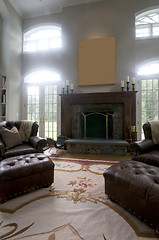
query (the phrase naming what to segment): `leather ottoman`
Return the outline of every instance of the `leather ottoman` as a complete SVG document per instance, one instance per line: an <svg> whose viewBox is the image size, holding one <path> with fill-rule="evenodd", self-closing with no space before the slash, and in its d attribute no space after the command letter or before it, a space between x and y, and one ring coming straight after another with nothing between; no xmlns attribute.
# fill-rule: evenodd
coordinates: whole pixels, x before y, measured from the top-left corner
<svg viewBox="0 0 159 240"><path fill-rule="evenodd" d="M44 154L40 153L36 153L32 154L28 154L10 158L5 159L0 162L0 201L1 203L11 198L36 189L38 188L51 186L50 185L54 182L54 164L50 159L49 157Z"/></svg>
<svg viewBox="0 0 159 240"><path fill-rule="evenodd" d="M119 163L112 166L104 172L105 184L105 193L114 201L118 203L135 215L144 221L156 230L159 231L159 168L154 166L149 165L141 162L131 161L124 161Z"/></svg>

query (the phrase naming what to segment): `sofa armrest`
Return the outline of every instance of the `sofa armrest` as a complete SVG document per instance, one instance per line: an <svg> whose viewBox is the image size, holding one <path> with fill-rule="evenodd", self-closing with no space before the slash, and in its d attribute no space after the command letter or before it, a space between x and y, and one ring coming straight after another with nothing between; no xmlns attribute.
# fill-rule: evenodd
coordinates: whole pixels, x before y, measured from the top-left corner
<svg viewBox="0 0 159 240"><path fill-rule="evenodd" d="M143 140L131 143L130 145L130 149L133 155L137 155L141 154L146 153L155 149L156 146L152 140L149 139L145 139Z"/></svg>
<svg viewBox="0 0 159 240"><path fill-rule="evenodd" d="M4 142L3 143L2 139L0 139L0 161L3 157L1 156L3 156L6 150L6 148Z"/></svg>
<svg viewBox="0 0 159 240"><path fill-rule="evenodd" d="M29 139L29 141L32 147L38 150L39 152L43 152L43 148L47 145L47 140L43 138L36 136L31 136Z"/></svg>

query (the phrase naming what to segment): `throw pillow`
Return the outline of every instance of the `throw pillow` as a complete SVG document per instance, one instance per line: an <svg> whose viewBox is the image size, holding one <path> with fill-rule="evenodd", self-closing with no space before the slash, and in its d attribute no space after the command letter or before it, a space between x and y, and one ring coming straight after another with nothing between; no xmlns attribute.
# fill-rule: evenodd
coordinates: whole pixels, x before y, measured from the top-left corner
<svg viewBox="0 0 159 240"><path fill-rule="evenodd" d="M15 126L10 130L4 127L2 127L1 136L2 134L2 139L4 142L7 148L10 148L20 144L22 144L21 138L20 138L18 130Z"/></svg>

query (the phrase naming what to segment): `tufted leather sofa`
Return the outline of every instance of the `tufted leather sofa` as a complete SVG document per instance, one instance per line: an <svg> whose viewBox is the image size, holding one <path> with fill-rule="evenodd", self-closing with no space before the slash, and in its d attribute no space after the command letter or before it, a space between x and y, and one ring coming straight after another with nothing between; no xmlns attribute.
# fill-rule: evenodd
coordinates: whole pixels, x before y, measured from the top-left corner
<svg viewBox="0 0 159 240"><path fill-rule="evenodd" d="M6 128L10 129L15 126L19 131L19 129L22 122L23 121L4 121L0 122L0 160L7 158L13 157L19 155L29 154L30 153L43 152L43 148L47 145L47 140L43 138L37 136L38 128L39 127L37 122L34 122L32 126L31 135L28 141L21 144L17 146L10 148L7 149L3 140L2 141L1 131L2 127L6 127Z"/></svg>
<svg viewBox="0 0 159 240"><path fill-rule="evenodd" d="M152 139L151 128L149 122L146 122L143 126L144 136L145 134L145 139L143 140L134 142L130 144L130 147L132 155L132 160L137 161L143 162L149 164L149 165L153 165L159 167L159 145L155 144Z"/></svg>
<svg viewBox="0 0 159 240"><path fill-rule="evenodd" d="M157 167L140 162L134 161L121 161L120 163L113 165L104 172L105 184L105 193L114 201L118 203L128 210L133 214L143 220L152 227L159 233L159 168Z"/></svg>

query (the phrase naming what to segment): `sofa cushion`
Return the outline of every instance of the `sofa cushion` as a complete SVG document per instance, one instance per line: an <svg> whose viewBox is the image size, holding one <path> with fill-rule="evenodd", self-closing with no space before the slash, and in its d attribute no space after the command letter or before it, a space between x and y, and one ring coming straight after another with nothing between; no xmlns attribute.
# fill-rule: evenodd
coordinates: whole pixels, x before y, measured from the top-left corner
<svg viewBox="0 0 159 240"><path fill-rule="evenodd" d="M141 162L151 165L159 167L159 151L157 150L153 150L155 151L151 151L149 152L144 154L140 154L135 156L132 156L132 160Z"/></svg>
<svg viewBox="0 0 159 240"><path fill-rule="evenodd" d="M39 152L39 151L31 146L29 146L31 145L27 143L23 143L23 144L15 146L11 148L8 148L3 155L3 158L8 158L16 156L28 154L32 153L36 153Z"/></svg>
<svg viewBox="0 0 159 240"><path fill-rule="evenodd" d="M1 131L2 137L2 138L7 148L10 148L20 144L22 144L21 137L20 139L19 133L16 127L15 126L11 129L10 130L4 127L2 127L2 133Z"/></svg>

